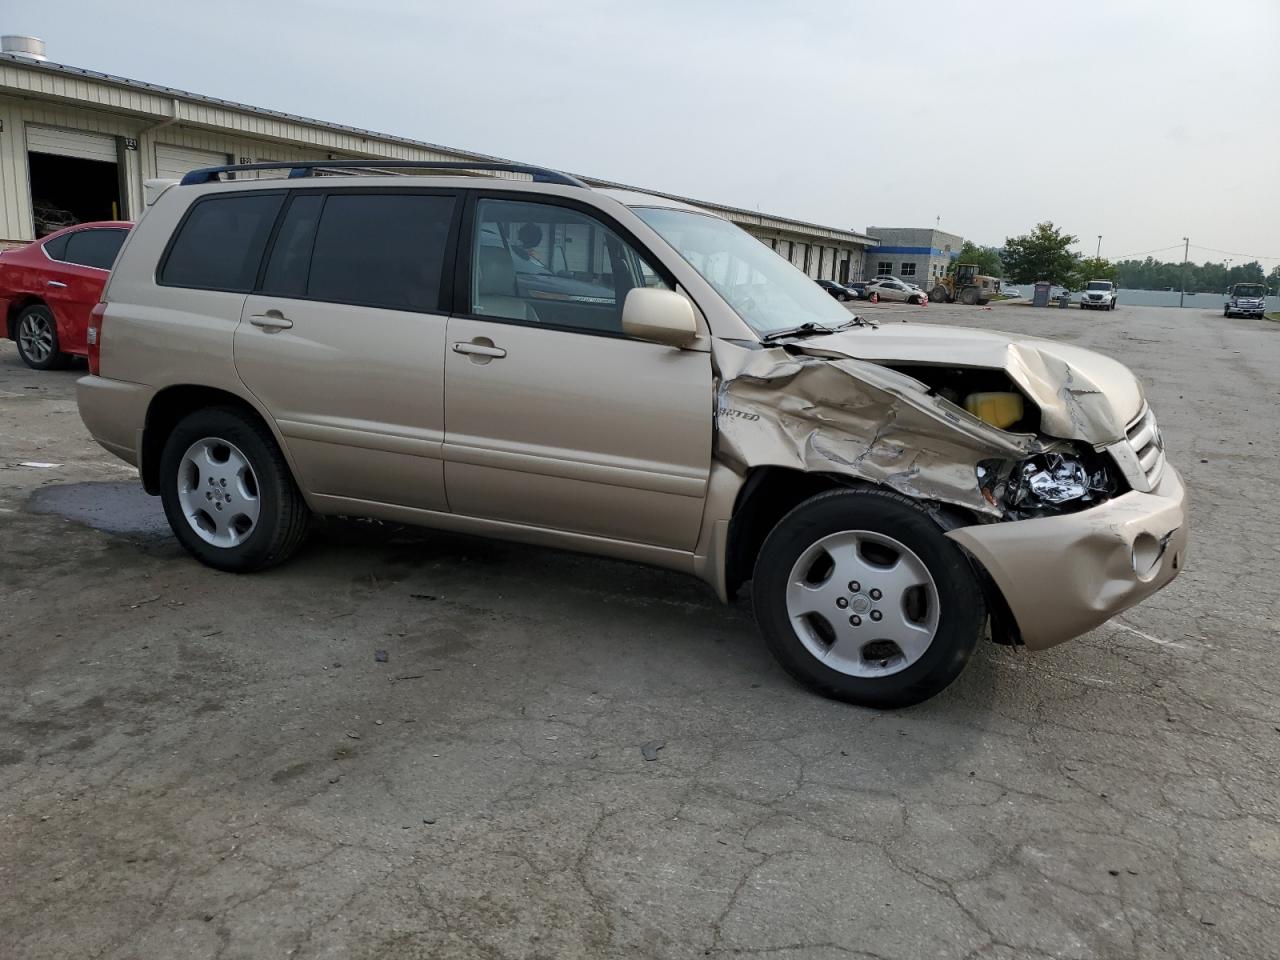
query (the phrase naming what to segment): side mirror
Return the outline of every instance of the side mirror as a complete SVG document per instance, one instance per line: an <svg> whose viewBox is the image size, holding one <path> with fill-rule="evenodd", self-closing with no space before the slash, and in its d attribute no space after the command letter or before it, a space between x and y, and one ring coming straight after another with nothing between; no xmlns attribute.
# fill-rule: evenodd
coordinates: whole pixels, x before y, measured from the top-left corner
<svg viewBox="0 0 1280 960"><path fill-rule="evenodd" d="M697 326L693 307L685 297L673 291L656 288L637 287L629 291L624 302L622 314L622 331L633 338L682 348L690 344L697 338Z"/></svg>

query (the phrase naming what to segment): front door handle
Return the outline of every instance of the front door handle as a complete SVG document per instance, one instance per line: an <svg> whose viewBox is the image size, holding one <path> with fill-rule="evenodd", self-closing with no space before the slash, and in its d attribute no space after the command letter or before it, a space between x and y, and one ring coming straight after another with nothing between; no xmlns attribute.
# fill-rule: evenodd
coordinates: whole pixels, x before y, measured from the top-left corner
<svg viewBox="0 0 1280 960"><path fill-rule="evenodd" d="M452 348L454 352L488 358L504 358L507 354L506 350L488 343L474 342L455 342Z"/></svg>
<svg viewBox="0 0 1280 960"><path fill-rule="evenodd" d="M262 314L251 315L249 319L251 324L268 331L286 329L293 327L293 321L287 318L279 310L269 310Z"/></svg>
<svg viewBox="0 0 1280 960"><path fill-rule="evenodd" d="M66 289L67 285L66 283L54 280L48 280L46 284L49 288Z"/></svg>

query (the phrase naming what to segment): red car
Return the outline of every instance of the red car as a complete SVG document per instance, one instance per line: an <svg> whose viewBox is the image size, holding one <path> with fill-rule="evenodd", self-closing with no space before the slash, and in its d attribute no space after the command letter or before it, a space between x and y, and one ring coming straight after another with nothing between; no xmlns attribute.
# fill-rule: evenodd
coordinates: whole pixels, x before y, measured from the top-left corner
<svg viewBox="0 0 1280 960"><path fill-rule="evenodd" d="M7 322L0 332L17 342L19 355L28 366L41 371L65 367L71 357L87 355L86 333L92 308L98 303L111 268L132 224L121 220L80 224L60 230L22 248L0 252L0 316Z"/></svg>

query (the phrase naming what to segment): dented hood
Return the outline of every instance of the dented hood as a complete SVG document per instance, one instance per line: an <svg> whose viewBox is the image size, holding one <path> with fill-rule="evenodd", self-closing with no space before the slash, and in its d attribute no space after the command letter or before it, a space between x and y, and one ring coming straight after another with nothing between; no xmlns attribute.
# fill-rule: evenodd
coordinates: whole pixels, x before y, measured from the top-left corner
<svg viewBox="0 0 1280 960"><path fill-rule="evenodd" d="M1142 386L1128 368L1113 359L1085 349L1053 341L993 331L933 325L895 323L873 328L863 327L805 339L796 344L806 351L903 366L918 365L996 369L1005 371L1011 379L1042 411L1041 432L1054 438L1080 440L1099 445L1123 439L1125 426L1137 417L1143 404Z"/></svg>

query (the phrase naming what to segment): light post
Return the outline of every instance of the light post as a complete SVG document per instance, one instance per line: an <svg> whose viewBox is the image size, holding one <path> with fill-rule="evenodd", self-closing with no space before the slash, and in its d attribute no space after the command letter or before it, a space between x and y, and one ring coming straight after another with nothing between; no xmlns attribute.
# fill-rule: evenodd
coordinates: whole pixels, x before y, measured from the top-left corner
<svg viewBox="0 0 1280 960"><path fill-rule="evenodd" d="M1102 235L1097 235L1097 248L1095 256L1095 260L1100 260L1100 247L1101 243Z"/></svg>
<svg viewBox="0 0 1280 960"><path fill-rule="evenodd" d="M1185 280L1186 274L1187 258L1189 247L1189 239L1184 236L1184 258L1182 262L1181 275L1181 279L1180 308L1184 306L1185 296Z"/></svg>

